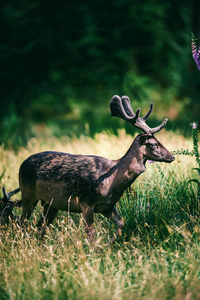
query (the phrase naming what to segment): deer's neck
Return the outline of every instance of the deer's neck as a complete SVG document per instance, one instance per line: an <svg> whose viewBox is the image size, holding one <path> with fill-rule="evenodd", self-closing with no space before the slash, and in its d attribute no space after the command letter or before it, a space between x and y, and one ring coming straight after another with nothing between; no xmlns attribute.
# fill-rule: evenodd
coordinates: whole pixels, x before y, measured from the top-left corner
<svg viewBox="0 0 200 300"><path fill-rule="evenodd" d="M126 154L119 160L118 165L119 174L123 179L124 184L130 184L142 173L146 170L145 163L146 162L142 153L140 144L139 146L136 139L130 147Z"/></svg>
<svg viewBox="0 0 200 300"><path fill-rule="evenodd" d="M117 195L120 197L125 189L129 187L141 173L145 171L145 161L143 156L138 142L135 139L134 141L125 155L120 159L112 162L113 166L109 171L101 176L98 181L98 184L102 194L109 195L107 194L113 195Z"/></svg>

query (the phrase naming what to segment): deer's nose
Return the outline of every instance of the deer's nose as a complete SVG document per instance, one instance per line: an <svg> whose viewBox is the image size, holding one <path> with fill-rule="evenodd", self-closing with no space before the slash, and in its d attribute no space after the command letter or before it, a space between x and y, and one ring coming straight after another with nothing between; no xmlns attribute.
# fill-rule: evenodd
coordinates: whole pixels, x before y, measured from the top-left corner
<svg viewBox="0 0 200 300"><path fill-rule="evenodd" d="M171 157L170 157L173 162L175 160L175 156L171 155Z"/></svg>

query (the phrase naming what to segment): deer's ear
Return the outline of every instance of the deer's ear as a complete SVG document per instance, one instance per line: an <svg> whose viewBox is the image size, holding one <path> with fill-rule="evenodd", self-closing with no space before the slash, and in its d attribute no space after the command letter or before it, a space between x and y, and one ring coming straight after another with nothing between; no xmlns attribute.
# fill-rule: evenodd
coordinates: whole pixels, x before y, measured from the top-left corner
<svg viewBox="0 0 200 300"><path fill-rule="evenodd" d="M139 141L140 145L144 145L148 143L148 141L149 135L141 135L139 139Z"/></svg>

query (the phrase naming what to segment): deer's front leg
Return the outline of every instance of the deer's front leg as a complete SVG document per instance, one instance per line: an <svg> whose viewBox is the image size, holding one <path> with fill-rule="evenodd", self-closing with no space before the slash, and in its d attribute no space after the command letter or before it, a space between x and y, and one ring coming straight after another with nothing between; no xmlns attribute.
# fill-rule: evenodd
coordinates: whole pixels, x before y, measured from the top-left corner
<svg viewBox="0 0 200 300"><path fill-rule="evenodd" d="M94 239L94 230L93 226L94 218L94 206L82 205L81 206L83 217L83 219L85 224L85 228L86 234L87 234L90 241L93 241Z"/></svg>
<svg viewBox="0 0 200 300"><path fill-rule="evenodd" d="M114 242L117 237L117 236L121 235L122 231L122 229L123 229L125 225L124 226L124 221L123 219L118 213L115 208L114 206L111 210L107 211L102 213L105 217L110 218L117 224L117 230L112 239L111 238L111 243Z"/></svg>

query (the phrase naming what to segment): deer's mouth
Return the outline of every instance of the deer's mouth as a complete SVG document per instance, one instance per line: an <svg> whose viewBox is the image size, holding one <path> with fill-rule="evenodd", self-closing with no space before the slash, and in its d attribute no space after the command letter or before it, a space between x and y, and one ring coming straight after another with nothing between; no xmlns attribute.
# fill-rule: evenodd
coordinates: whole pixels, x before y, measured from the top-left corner
<svg viewBox="0 0 200 300"><path fill-rule="evenodd" d="M164 161L167 163L170 163L174 161L175 159L176 158L172 155Z"/></svg>

